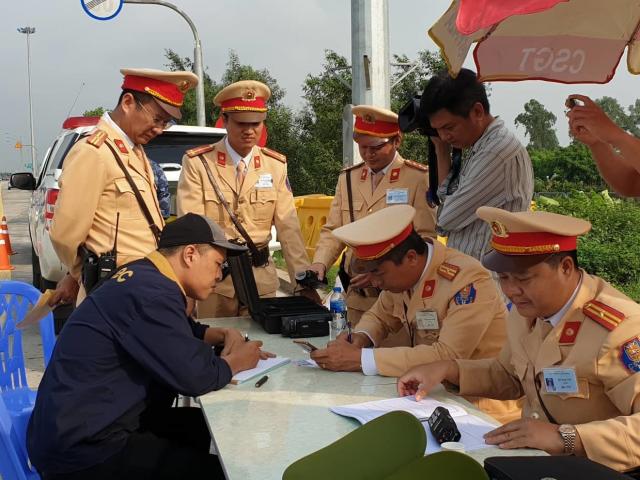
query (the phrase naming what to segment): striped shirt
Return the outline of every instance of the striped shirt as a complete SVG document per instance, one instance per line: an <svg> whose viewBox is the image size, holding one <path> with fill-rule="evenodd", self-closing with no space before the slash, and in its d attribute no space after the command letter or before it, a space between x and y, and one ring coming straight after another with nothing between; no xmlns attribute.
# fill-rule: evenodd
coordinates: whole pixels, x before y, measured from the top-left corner
<svg viewBox="0 0 640 480"><path fill-rule="evenodd" d="M481 206L490 206L515 212L528 210L532 199L534 186L533 168L527 151L514 134L505 127L503 120L496 118L472 147L463 161L458 178L452 182L452 171L437 189L442 203L438 210L437 227L438 234L448 237L447 245L480 260L490 248L491 231L489 225L477 217L475 211Z"/></svg>

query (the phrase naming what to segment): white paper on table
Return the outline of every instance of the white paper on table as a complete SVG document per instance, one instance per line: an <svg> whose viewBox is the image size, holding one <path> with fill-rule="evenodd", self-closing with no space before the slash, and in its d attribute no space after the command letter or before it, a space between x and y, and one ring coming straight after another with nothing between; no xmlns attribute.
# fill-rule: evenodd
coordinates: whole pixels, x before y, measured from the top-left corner
<svg viewBox="0 0 640 480"><path fill-rule="evenodd" d="M496 428L496 426L475 415L470 414L463 408L457 405L440 402L431 398L426 398L418 402L413 396L395 398L335 407L330 407L331 411L337 414L354 418L363 424L392 411L405 411L412 414L422 422L427 436L427 443L426 454L433 453L441 450L440 446L431 433L426 420L439 405L446 408L454 419L461 434L460 442L464 444L466 450L470 451L488 447L483 438L484 434Z"/></svg>
<svg viewBox="0 0 640 480"><path fill-rule="evenodd" d="M236 384L242 383L264 374L290 362L290 359L285 357L273 357L263 360L259 360L257 366L251 369L240 372L233 376L231 383Z"/></svg>
<svg viewBox="0 0 640 480"><path fill-rule="evenodd" d="M293 363L297 366L301 367L314 368L320 368L317 363L313 359L309 358L310 359L302 359L294 360Z"/></svg>

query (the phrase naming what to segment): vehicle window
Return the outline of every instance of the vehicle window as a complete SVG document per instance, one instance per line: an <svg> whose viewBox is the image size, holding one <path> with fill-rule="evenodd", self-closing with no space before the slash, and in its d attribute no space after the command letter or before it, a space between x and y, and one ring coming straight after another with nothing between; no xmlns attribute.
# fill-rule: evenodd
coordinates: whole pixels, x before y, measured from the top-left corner
<svg viewBox="0 0 640 480"><path fill-rule="evenodd" d="M152 140L149 144L144 147L146 153L149 158L161 164L166 163L182 164L182 158L187 150L199 146L217 142L224 137L220 134L187 134L180 132L167 132Z"/></svg>
<svg viewBox="0 0 640 480"><path fill-rule="evenodd" d="M73 145L79 139L80 135L76 133L72 133L67 135L61 140L60 145L57 152L55 157L52 162L53 163L55 162L57 169L61 169L65 158L70 149Z"/></svg>
<svg viewBox="0 0 640 480"><path fill-rule="evenodd" d="M51 147L49 148L41 166L37 180L36 185L40 185L41 182L44 175L47 170L48 165L51 158L55 151L58 144L58 140L56 139Z"/></svg>

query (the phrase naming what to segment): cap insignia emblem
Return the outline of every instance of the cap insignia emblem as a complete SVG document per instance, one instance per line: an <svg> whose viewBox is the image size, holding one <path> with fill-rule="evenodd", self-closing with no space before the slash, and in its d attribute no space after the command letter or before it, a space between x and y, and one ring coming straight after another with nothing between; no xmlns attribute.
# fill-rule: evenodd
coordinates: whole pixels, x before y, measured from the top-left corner
<svg viewBox="0 0 640 480"><path fill-rule="evenodd" d="M508 233L506 228L501 222L497 221L493 221L492 223L491 221L491 228L493 235L497 237L504 238L508 237Z"/></svg>

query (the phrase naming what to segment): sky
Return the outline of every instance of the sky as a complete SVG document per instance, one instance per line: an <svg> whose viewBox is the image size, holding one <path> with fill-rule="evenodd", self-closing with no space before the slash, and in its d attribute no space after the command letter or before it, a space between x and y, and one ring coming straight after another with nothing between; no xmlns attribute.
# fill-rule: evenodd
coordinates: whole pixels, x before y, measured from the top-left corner
<svg viewBox="0 0 640 480"><path fill-rule="evenodd" d="M76 115L98 106L113 107L120 90L121 80L120 67L165 68L164 49L171 48L183 56L193 57L193 37L187 23L172 10L162 6L125 4L118 17L107 21L94 20L83 11L79 0L0 0L2 4L0 19L0 49L4 65L0 91L4 112L0 119L0 171L24 171L31 155L29 148L15 149L16 140L29 145L29 122L26 35L17 32L17 27L32 26L37 30L31 37L32 95L36 151L39 164L68 114ZM205 67L213 78L218 79L225 68L229 50L237 51L241 62L259 69L267 68L287 93L284 101L293 108L301 107L301 88L306 75L321 71L325 49L332 49L347 58L351 57L350 4L347 0L172 0L192 18L200 34ZM583 93L596 98L606 95L616 97L623 106L631 105L639 95L635 91L640 85L640 79L627 72L623 61L613 81L604 85L564 85L534 81L492 84L490 101L492 112L504 119L526 144L524 128L514 126L514 119L529 99L536 98L558 117L557 133L561 144L568 144L567 126L564 115L564 100L569 93ZM450 0L389 0L390 53L415 58L418 51L426 49L436 51L437 47L425 32L448 8ZM470 57L465 65L474 68Z"/></svg>

